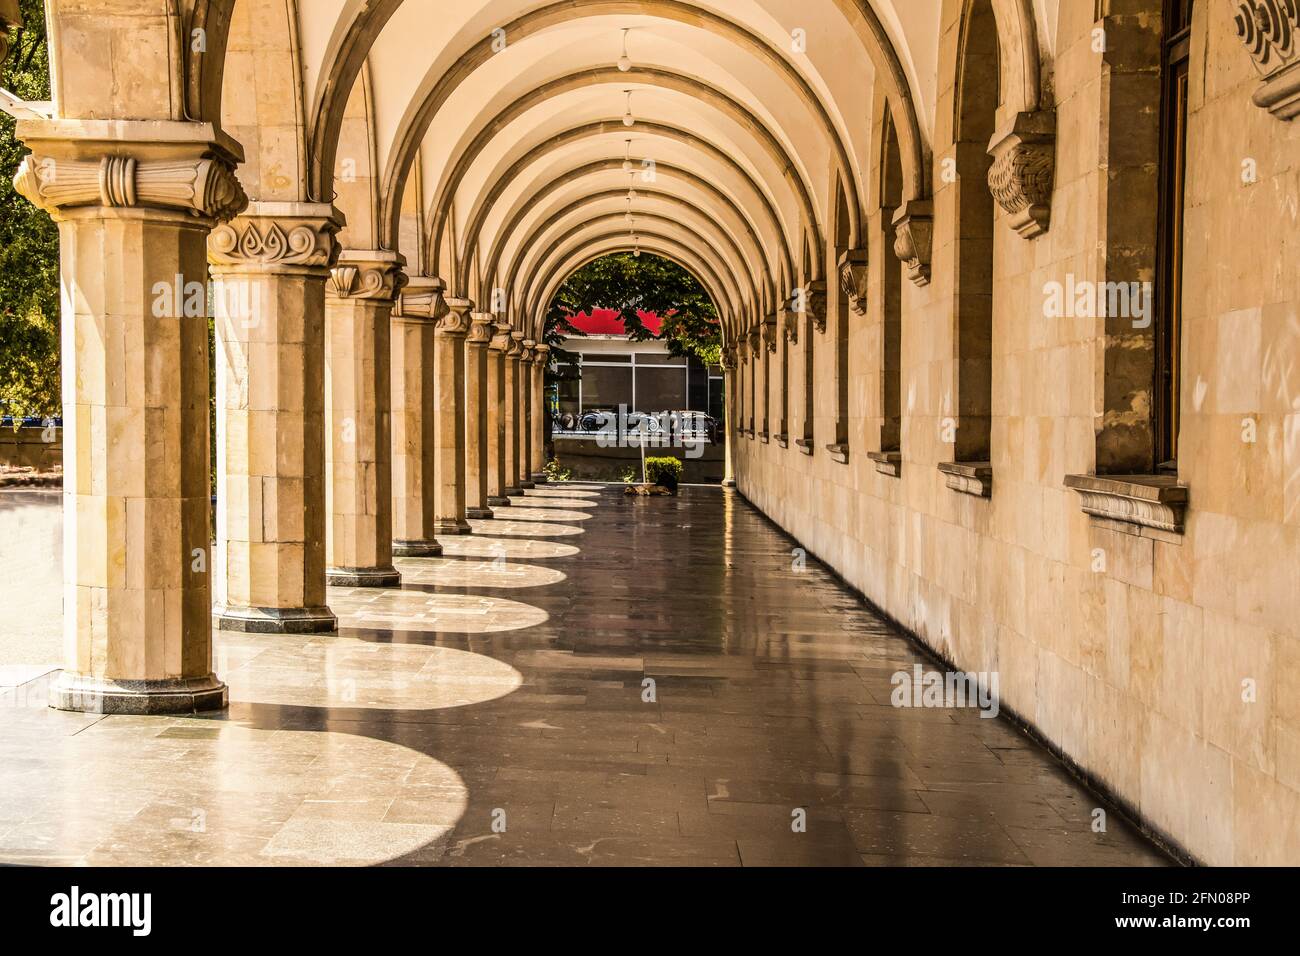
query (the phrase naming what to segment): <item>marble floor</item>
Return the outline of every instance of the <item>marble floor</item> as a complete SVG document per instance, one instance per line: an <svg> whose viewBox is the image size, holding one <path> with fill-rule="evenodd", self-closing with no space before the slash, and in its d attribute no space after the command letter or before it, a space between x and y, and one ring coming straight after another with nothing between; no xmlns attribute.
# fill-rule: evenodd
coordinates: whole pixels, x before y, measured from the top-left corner
<svg viewBox="0 0 1300 956"><path fill-rule="evenodd" d="M1013 726L970 709L890 706L891 674L929 663L814 561L795 571L791 542L733 492L692 486L675 499L624 497L621 487L569 484L540 487L463 536L445 538L442 559L399 559L401 590L331 589L339 635L291 637L219 633L215 667L232 691L227 714L197 718L96 716L50 711L43 703L49 668L26 662L0 671L0 862L25 864L398 865L1166 865L1169 860L1110 812L1102 834L1091 827L1099 802Z"/></svg>

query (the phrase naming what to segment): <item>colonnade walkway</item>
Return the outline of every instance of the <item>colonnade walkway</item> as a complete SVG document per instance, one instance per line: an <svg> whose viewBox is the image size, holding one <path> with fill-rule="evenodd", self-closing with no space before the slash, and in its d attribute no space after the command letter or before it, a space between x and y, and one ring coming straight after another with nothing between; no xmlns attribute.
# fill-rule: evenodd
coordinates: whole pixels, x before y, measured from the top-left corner
<svg viewBox="0 0 1300 956"><path fill-rule="evenodd" d="M292 636L217 632L216 671L231 687L229 712L201 717L108 716L50 710L44 703L49 675L0 692L0 862L114 864L693 864L1163 865L1168 859L1110 812L1103 832L1093 832L1099 801L1010 723L967 709L890 706L893 674L933 666L813 560L798 570L790 541L731 490L689 487L677 499L625 497L620 486L541 485L465 535L444 537L441 558L399 558L401 590L330 588L339 634Z"/></svg>

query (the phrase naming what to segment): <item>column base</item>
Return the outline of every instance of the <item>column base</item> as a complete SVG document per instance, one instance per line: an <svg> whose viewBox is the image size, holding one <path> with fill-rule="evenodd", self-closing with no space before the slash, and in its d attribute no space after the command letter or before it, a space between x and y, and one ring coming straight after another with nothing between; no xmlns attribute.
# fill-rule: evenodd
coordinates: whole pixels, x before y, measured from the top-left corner
<svg viewBox="0 0 1300 956"><path fill-rule="evenodd" d="M466 520L461 518L439 518L435 520L435 533L439 535L460 535L472 533L472 529Z"/></svg>
<svg viewBox="0 0 1300 956"><path fill-rule="evenodd" d="M199 713L224 709L228 703L228 687L213 674L198 678L176 678L129 680L115 680L62 671L50 687L49 705L58 710L118 715L170 715Z"/></svg>
<svg viewBox="0 0 1300 956"><path fill-rule="evenodd" d="M486 503L492 508L509 506L511 503L507 497L499 496L489 496Z"/></svg>
<svg viewBox="0 0 1300 956"><path fill-rule="evenodd" d="M535 483L531 480L521 480L520 485L521 489L527 490L535 488Z"/></svg>
<svg viewBox="0 0 1300 956"><path fill-rule="evenodd" d="M508 497L523 497L523 489L516 487L511 487L504 490L503 494Z"/></svg>
<svg viewBox="0 0 1300 956"><path fill-rule="evenodd" d="M359 568L327 568L326 574L327 584L331 586L342 587L400 587L401 579L399 572L391 566L385 567Z"/></svg>
<svg viewBox="0 0 1300 956"><path fill-rule="evenodd" d="M466 515L468 519L483 520L493 519L493 513L491 509L486 507L482 508L474 507L466 508ZM489 503L492 501L489 498Z"/></svg>
<svg viewBox="0 0 1300 956"><path fill-rule="evenodd" d="M394 540L391 546L393 556L412 557L434 557L443 555L442 545L435 540Z"/></svg>
<svg viewBox="0 0 1300 956"><path fill-rule="evenodd" d="M530 476L531 480L535 486L548 484L548 476L544 473L534 473Z"/></svg>
<svg viewBox="0 0 1300 956"><path fill-rule="evenodd" d="M278 608L226 606L214 608L218 630L251 633L286 634L321 633L337 631L337 618L327 606L304 608Z"/></svg>
<svg viewBox="0 0 1300 956"><path fill-rule="evenodd" d="M725 488L735 488L737 485L735 478L726 478L721 482L721 486Z"/></svg>

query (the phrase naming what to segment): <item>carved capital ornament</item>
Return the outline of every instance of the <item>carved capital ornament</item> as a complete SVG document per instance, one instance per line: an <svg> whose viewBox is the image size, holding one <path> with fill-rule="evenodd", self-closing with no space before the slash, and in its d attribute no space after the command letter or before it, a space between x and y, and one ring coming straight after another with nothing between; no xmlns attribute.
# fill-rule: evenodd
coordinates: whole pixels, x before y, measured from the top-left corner
<svg viewBox="0 0 1300 956"><path fill-rule="evenodd" d="M995 134L988 151L993 160L988 173L989 189L1000 207L1011 215L1010 225L1023 238L1034 238L1045 233L1049 227L1054 176L1056 112L1049 110L1017 113L1009 130Z"/></svg>
<svg viewBox="0 0 1300 956"><path fill-rule="evenodd" d="M408 280L403 272L404 258L397 254L380 250L372 251L358 251L346 250L341 254L338 264L332 269L326 292L338 298L351 299L364 299L393 302Z"/></svg>
<svg viewBox="0 0 1300 956"><path fill-rule="evenodd" d="M868 251L864 249L850 249L840 253L837 263L841 290L848 299L850 307L855 314L864 315L867 310L867 291L869 274L868 265Z"/></svg>
<svg viewBox="0 0 1300 956"><path fill-rule="evenodd" d="M913 200L905 203L894 213L893 222L895 232L894 253L906 266L909 279L919 287L929 284L933 231L933 208L930 200Z"/></svg>
<svg viewBox="0 0 1300 956"><path fill-rule="evenodd" d="M1252 97L1253 103L1286 122L1300 115L1300 0L1240 0L1234 19L1236 34L1247 49L1263 81Z"/></svg>
<svg viewBox="0 0 1300 956"><path fill-rule="evenodd" d="M282 204L254 204L249 211L227 224L217 225L208 238L208 256L215 272L257 271L262 272L313 272L323 274L337 263L341 249L335 237L343 223L342 217L330 206L313 207L306 204L283 204L283 209L271 208Z"/></svg>

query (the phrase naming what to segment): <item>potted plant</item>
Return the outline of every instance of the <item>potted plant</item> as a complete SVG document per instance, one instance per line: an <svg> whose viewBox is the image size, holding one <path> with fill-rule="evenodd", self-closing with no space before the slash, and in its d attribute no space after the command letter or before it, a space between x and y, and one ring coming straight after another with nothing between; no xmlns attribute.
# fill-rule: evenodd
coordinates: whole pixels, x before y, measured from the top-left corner
<svg viewBox="0 0 1300 956"><path fill-rule="evenodd" d="M670 494L676 494L683 469L682 461L674 457L651 457L646 459L645 465L647 478L650 483L664 489Z"/></svg>

